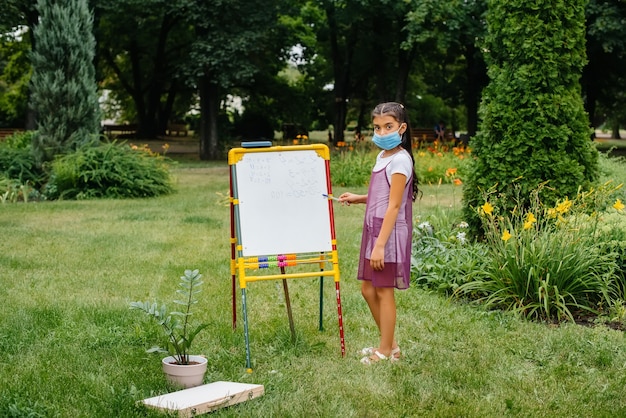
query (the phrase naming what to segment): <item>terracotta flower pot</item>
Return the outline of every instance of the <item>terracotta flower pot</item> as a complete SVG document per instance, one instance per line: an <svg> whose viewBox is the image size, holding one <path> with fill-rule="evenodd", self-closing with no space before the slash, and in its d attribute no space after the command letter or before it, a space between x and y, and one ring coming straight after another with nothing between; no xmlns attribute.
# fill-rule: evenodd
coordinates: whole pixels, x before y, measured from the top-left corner
<svg viewBox="0 0 626 418"><path fill-rule="evenodd" d="M175 358L171 356L166 357L162 360L163 370L170 382L177 385L187 388L202 385L207 368L207 360L205 357L192 355L189 357L192 364L186 365L181 365L177 364Z"/></svg>

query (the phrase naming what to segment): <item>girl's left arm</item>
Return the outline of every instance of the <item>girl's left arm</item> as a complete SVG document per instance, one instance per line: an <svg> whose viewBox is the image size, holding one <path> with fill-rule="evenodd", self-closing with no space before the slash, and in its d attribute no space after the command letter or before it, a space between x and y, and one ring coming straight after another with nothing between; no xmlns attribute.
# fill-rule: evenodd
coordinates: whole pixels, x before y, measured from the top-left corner
<svg viewBox="0 0 626 418"><path fill-rule="evenodd" d="M406 176L400 173L396 173L391 176L391 184L390 189L389 202L377 240L372 250L370 262L372 268L378 271L383 270L384 264L385 246L395 225L396 221L401 205L406 183Z"/></svg>

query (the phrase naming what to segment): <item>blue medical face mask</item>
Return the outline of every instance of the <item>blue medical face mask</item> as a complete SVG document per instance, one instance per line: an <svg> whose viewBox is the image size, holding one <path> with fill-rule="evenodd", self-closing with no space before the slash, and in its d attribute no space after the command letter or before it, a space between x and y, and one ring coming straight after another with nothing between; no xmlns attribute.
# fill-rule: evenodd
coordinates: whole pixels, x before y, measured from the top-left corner
<svg viewBox="0 0 626 418"><path fill-rule="evenodd" d="M380 148L386 150L390 150L396 147L401 144L402 140L399 131L392 132L388 134L382 136L375 133L374 134L372 139L375 144Z"/></svg>

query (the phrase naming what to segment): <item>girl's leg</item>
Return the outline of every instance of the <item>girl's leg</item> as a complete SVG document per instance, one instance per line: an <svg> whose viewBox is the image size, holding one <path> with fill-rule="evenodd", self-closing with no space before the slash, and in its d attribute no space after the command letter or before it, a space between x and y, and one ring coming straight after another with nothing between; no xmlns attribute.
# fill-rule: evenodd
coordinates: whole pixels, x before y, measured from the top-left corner
<svg viewBox="0 0 626 418"><path fill-rule="evenodd" d="M377 326L380 330L380 305L376 291L376 288L373 287L371 281L363 280L361 290L362 295L366 301Z"/></svg>
<svg viewBox="0 0 626 418"><path fill-rule="evenodd" d="M392 349L398 348L394 338L395 331L396 313L394 290L393 288L377 288L373 287L370 281L363 280L361 290L363 296L367 303L371 313L379 330L381 340L378 349L381 354L389 355Z"/></svg>
<svg viewBox="0 0 626 418"><path fill-rule="evenodd" d="M394 348L395 342L394 338L396 321L396 310L394 288L375 288L378 302L379 314L379 323L380 337L379 352L386 356L390 356L392 348Z"/></svg>

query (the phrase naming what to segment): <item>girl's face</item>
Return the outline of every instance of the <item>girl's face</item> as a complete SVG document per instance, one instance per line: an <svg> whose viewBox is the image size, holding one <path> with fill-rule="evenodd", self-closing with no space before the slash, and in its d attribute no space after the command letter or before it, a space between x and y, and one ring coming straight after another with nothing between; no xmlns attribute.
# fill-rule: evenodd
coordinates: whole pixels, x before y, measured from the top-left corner
<svg viewBox="0 0 626 418"><path fill-rule="evenodd" d="M405 123L401 123L396 120L393 116L389 115L379 115L373 117L374 134L375 133L381 136L397 131L401 135L403 134L407 127Z"/></svg>

